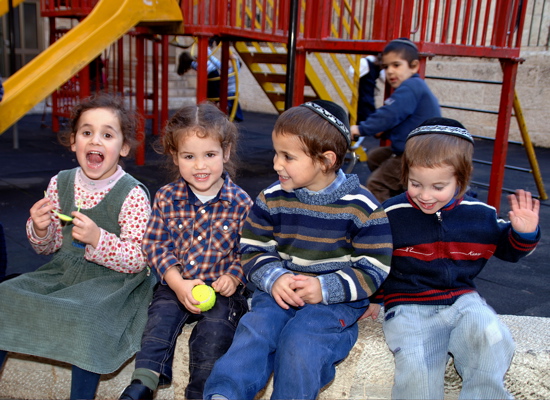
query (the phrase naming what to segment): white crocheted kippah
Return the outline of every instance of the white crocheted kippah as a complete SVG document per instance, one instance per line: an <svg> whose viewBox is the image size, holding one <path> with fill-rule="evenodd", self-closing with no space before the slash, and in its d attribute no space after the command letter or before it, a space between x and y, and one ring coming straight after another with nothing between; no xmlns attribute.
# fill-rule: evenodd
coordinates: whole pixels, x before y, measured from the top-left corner
<svg viewBox="0 0 550 400"><path fill-rule="evenodd" d="M454 136L459 137L474 144L474 140L472 136L464 126L459 122L455 120L446 118L433 118L428 120L409 133L407 140L415 136L435 133L451 135Z"/></svg>

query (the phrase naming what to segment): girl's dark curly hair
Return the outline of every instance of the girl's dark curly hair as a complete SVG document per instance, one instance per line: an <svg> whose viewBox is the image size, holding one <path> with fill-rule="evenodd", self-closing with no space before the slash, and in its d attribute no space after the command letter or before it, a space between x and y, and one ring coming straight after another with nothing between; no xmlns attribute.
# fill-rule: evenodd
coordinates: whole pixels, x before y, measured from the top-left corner
<svg viewBox="0 0 550 400"><path fill-rule="evenodd" d="M211 103L208 102L197 105L184 106L171 117L164 128L162 137L158 141L155 146L155 152L166 155L165 165L169 171L170 179L174 181L180 178L180 174L178 166L174 164L174 157L178 152L178 145L185 136L195 135L200 138L212 138L220 142L225 157L229 153L228 161L224 162L224 169L230 176L234 177L237 167L237 142L239 133L237 128L220 109Z"/></svg>
<svg viewBox="0 0 550 400"><path fill-rule="evenodd" d="M69 123L69 130L58 133L58 139L59 143L70 150L72 144L74 144L75 136L79 126L80 119L83 113L87 111L100 108L110 109L117 115L123 137L123 143L129 146L131 155L136 147L138 142L136 138L136 131L138 119L138 115L134 112L129 110L126 106L122 97L104 93L101 93L85 99L79 104L74 107L71 113L71 117Z"/></svg>

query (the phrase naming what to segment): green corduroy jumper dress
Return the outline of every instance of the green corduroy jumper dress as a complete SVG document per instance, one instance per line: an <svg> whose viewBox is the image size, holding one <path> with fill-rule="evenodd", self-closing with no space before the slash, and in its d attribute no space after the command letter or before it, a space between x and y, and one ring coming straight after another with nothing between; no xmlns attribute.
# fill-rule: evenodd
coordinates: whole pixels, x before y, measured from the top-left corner
<svg viewBox="0 0 550 400"><path fill-rule="evenodd" d="M0 349L43 357L69 363L82 369L101 374L114 372L139 350L142 333L147 319L147 309L152 297L152 289L156 279L146 269L136 274L120 273L84 259L84 247L75 246L71 233L72 223L63 226L63 245L53 256L52 260L35 271L24 274L0 284ZM100 227L109 232L119 235L118 216L122 205L130 190L141 183L126 173L96 207L81 211L93 220ZM60 172L58 176L58 188L61 208L66 215L76 209L74 198L74 180L76 169Z"/></svg>

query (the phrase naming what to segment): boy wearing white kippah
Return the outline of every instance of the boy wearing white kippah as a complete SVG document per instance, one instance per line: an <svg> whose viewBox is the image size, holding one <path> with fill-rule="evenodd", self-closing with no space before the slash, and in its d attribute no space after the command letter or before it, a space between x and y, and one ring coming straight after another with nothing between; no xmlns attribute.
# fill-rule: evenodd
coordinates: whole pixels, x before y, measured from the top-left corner
<svg viewBox="0 0 550 400"><path fill-rule="evenodd" d="M205 387L205 398L253 399L266 384L270 375L274 372L273 399L316 399L321 388L334 378L336 364L347 356L356 341L358 333L357 321L369 305L369 297L377 290L388 274L391 255L391 235L386 215L373 195L361 185L356 175L345 175L340 168L350 143L350 131L346 111L331 101L315 100L287 110L277 119L272 136L275 153L273 163L279 179L258 196L244 226L241 241L242 263L247 279L257 287L253 295L251 311L240 320L232 345L226 354L217 361Z"/></svg>
<svg viewBox="0 0 550 400"><path fill-rule="evenodd" d="M394 247L390 274L382 289L385 308L384 332L387 343L395 358L395 376L392 399L442 399L444 395L444 375L449 354L454 358L454 365L463 380L460 399L507 399L512 397L504 386L504 376L510 365L515 347L511 334L494 311L477 292L474 281L492 255L506 261L515 262L532 252L540 239L540 230L538 226L539 201L531 197L531 193L519 190L508 198L510 203L509 222L499 219L494 208L465 195L471 174L474 141L468 131L457 121L445 118L434 118L428 120L409 134L403 156L403 182L408 191L387 201L383 205L391 225Z"/></svg>

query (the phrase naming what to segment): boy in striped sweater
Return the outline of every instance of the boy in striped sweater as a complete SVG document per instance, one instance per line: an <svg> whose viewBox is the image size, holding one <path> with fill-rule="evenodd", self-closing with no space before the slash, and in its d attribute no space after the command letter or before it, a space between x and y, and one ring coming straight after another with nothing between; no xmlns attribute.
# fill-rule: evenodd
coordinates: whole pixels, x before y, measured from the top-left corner
<svg viewBox="0 0 550 400"><path fill-rule="evenodd" d="M346 112L339 106L329 101L317 100L289 109L278 118L272 136L275 153L273 163L279 179L259 195L244 226L241 242L242 262L247 279L257 287L252 299L251 311L241 319L231 348L215 365L205 387L205 398L253 399L274 372L273 399L315 399L322 387L334 378L336 364L347 356L356 341L358 333L357 320L369 305L369 298L387 277L391 259L392 243L390 229L386 215L373 195L360 184L357 175L345 175L340 168L350 143L350 131Z"/></svg>
<svg viewBox="0 0 550 400"><path fill-rule="evenodd" d="M502 382L511 362L515 346L508 328L501 322L494 311L477 292L473 281L492 255L514 263L534 250L540 238L538 223L539 202L522 189L509 197L510 208L509 222L499 219L494 208L465 195L471 174L474 139L458 121L445 118L432 118L409 133L403 157L403 181L408 191L383 203L391 225L394 244L391 273L383 286L385 311L384 330L386 341L395 358L395 376L392 399L442 399L444 395L444 375L449 354L453 356L455 366L463 380L460 399L503 399L512 398Z"/></svg>

